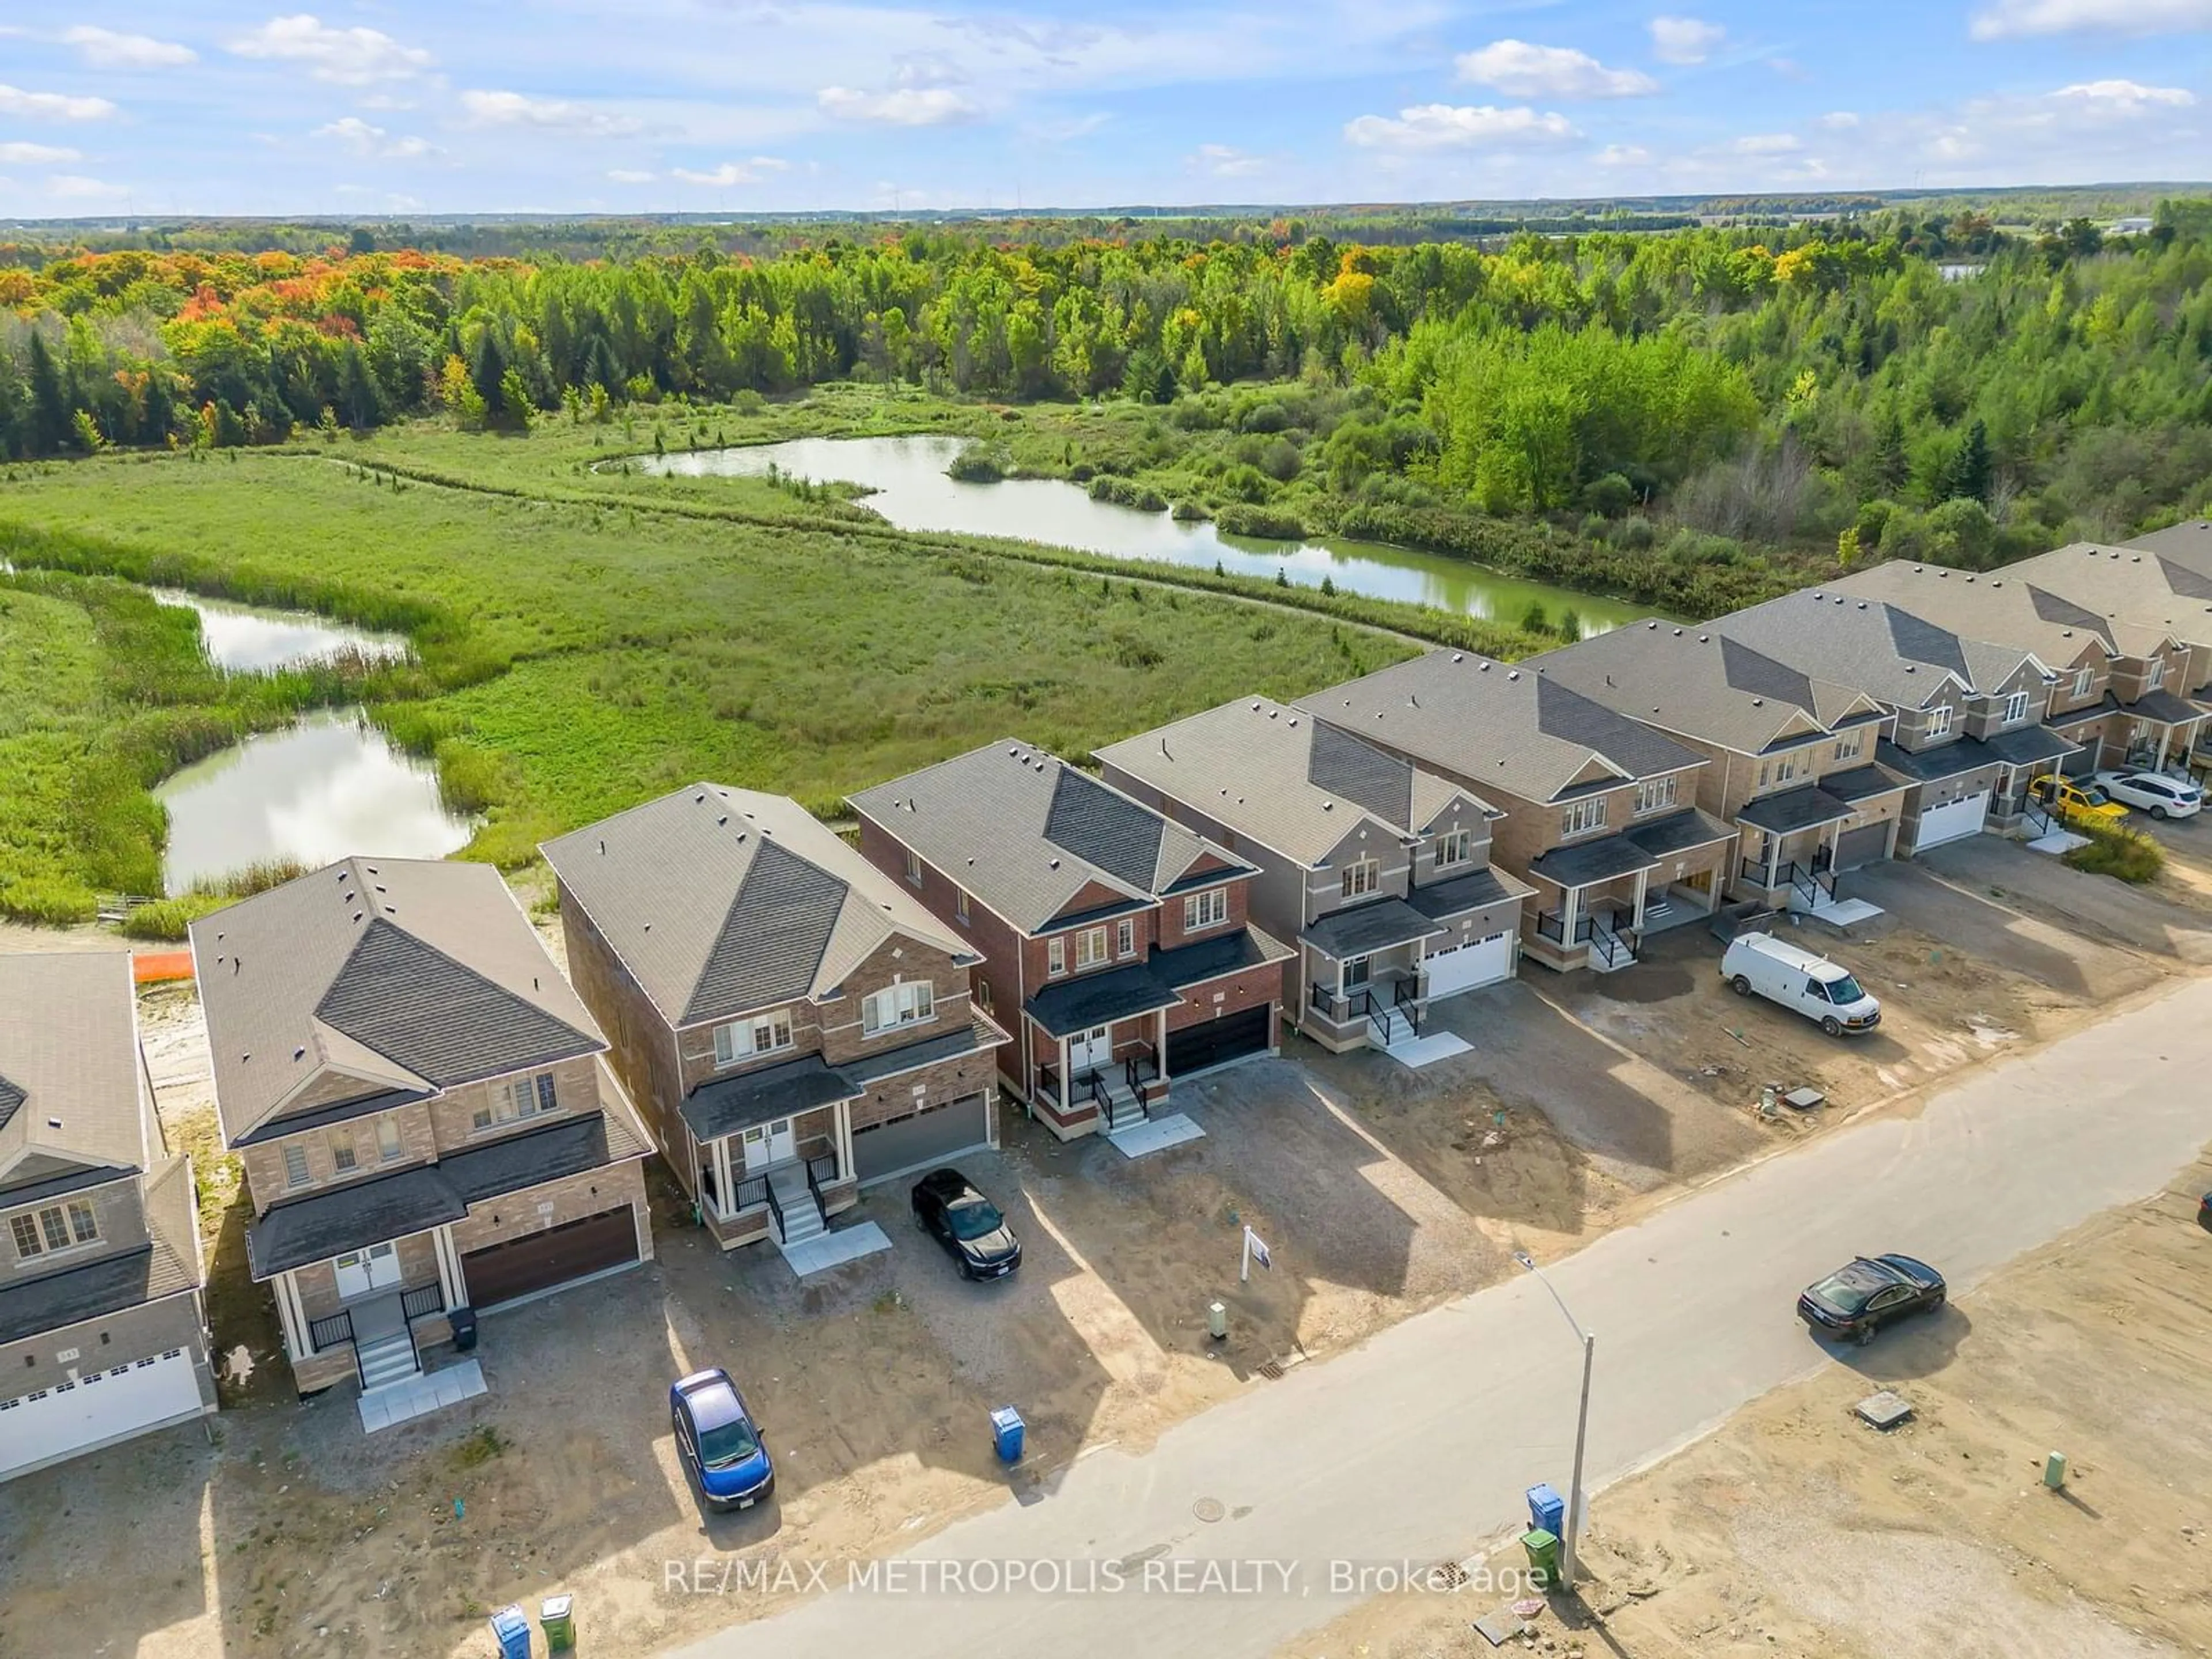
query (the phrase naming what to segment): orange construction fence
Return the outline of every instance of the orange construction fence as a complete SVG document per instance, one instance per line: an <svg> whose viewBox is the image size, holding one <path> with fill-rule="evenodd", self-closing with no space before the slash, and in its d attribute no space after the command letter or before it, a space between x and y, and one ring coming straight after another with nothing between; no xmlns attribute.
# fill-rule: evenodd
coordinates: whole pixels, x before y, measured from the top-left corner
<svg viewBox="0 0 2212 1659"><path fill-rule="evenodd" d="M143 984L193 978L192 954L189 950L140 953L133 957L133 976L135 983Z"/></svg>

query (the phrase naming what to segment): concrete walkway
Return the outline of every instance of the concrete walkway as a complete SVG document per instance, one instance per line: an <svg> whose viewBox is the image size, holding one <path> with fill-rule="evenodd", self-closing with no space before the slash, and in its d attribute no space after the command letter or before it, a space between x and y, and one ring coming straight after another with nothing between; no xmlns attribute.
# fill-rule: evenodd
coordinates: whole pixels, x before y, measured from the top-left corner
<svg viewBox="0 0 2212 1659"><path fill-rule="evenodd" d="M897 1559L905 1583L853 1589L842 1564L829 1579L836 1589L777 1619L736 1626L686 1650L694 1659L883 1651L909 1659L971 1659L975 1653L1262 1656L1361 1600L1357 1568L1401 1559L1421 1565L1457 1557L1513 1522L1530 1483L1566 1484L1580 1346L1540 1284L1522 1276L1406 1322L1332 1362L1304 1367L1170 1431L1145 1456L1102 1450L1012 1502L952 1526ZM1902 1249L1936 1263L1963 1293L2002 1264L2112 1206L2154 1192L2212 1138L2212 1101L2199 1083L2212 1061L2212 980L2208 978L1940 1094L1920 1114L1871 1120L1734 1176L1601 1240L1549 1270L1559 1291L1599 1338L1588 1485L1601 1523L1605 1485L1674 1450L1757 1396L1832 1362L1796 1322L1793 1297L1804 1283L1855 1253ZM1006 1560L1042 1563L1109 1593L1048 1594L999 1588ZM1495 1595L1468 1599L1470 1620L1495 1605ZM949 1564L968 1582L956 1591L943 1583Z"/></svg>

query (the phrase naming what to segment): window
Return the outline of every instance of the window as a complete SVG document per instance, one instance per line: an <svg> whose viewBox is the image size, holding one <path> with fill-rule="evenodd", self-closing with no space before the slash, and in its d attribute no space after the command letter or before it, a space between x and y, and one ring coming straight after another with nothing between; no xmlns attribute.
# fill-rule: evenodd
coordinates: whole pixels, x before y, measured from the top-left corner
<svg viewBox="0 0 2212 1659"><path fill-rule="evenodd" d="M2026 691L2017 691L2008 696L2002 706L2002 720L2008 725L2017 722L2026 718L2028 710L2029 696Z"/></svg>
<svg viewBox="0 0 2212 1659"><path fill-rule="evenodd" d="M2077 670L2074 680L2072 696L2076 698L2088 696L2093 690L2094 680L2094 672L2093 668L2084 667Z"/></svg>
<svg viewBox="0 0 2212 1659"><path fill-rule="evenodd" d="M2154 659L2149 662L2144 684L2146 691L2156 690L2161 686L2165 677L2166 663L2163 659Z"/></svg>
<svg viewBox="0 0 2212 1659"><path fill-rule="evenodd" d="M1121 957L1132 957L1135 951L1133 921L1129 919L1123 919L1116 924L1116 955Z"/></svg>
<svg viewBox="0 0 2212 1659"><path fill-rule="evenodd" d="M971 920L969 895L964 888L956 888L955 901L956 918L963 926L969 925Z"/></svg>
<svg viewBox="0 0 2212 1659"><path fill-rule="evenodd" d="M1063 938L1055 936L1048 942L1048 973L1050 977L1062 976L1066 972L1065 941Z"/></svg>
<svg viewBox="0 0 2212 1659"><path fill-rule="evenodd" d="M1863 749L1863 732L1854 732L1850 734L1839 737L1834 744L1832 757L1835 762L1841 763L1856 760L1862 756Z"/></svg>
<svg viewBox="0 0 2212 1659"><path fill-rule="evenodd" d="M297 1188L309 1183L311 1174L307 1152L303 1146L295 1144L284 1146L283 1155L288 1186Z"/></svg>
<svg viewBox="0 0 2212 1659"><path fill-rule="evenodd" d="M987 1013L992 1012L994 1005L991 985L989 980L979 976L975 982L975 1002Z"/></svg>
<svg viewBox="0 0 2212 1659"><path fill-rule="evenodd" d="M792 1047L793 1039L791 1015L787 1010L780 1010L770 1014L719 1025L714 1030L714 1052L717 1066L726 1066Z"/></svg>
<svg viewBox="0 0 2212 1659"><path fill-rule="evenodd" d="M1606 802L1601 796L1578 801L1568 807L1562 818L1562 836L1574 836L1603 827L1606 822Z"/></svg>
<svg viewBox="0 0 2212 1659"><path fill-rule="evenodd" d="M1220 926L1228 919L1227 893L1225 888L1214 888L1186 896L1184 908L1184 927L1186 932L1194 932Z"/></svg>
<svg viewBox="0 0 2212 1659"><path fill-rule="evenodd" d="M870 1036L933 1019L934 1016L933 984L926 980L897 984L871 994L863 1004L863 1033Z"/></svg>
<svg viewBox="0 0 2212 1659"><path fill-rule="evenodd" d="M1444 833L1437 837L1434 845L1434 863L1438 869L1451 867L1469 862L1471 859L1472 830L1462 829Z"/></svg>
<svg viewBox="0 0 2212 1659"><path fill-rule="evenodd" d="M1774 781L1778 784L1787 784L1794 781L1797 775L1800 757L1795 755L1780 757L1774 762Z"/></svg>
<svg viewBox="0 0 2212 1659"><path fill-rule="evenodd" d="M478 1106L472 1115L473 1129L482 1131L557 1109L554 1075L549 1072L495 1085L487 1103Z"/></svg>
<svg viewBox="0 0 2212 1659"><path fill-rule="evenodd" d="M1379 887L1379 864L1376 860L1361 858L1346 866L1341 877L1341 896L1347 899L1376 892Z"/></svg>
<svg viewBox="0 0 2212 1659"><path fill-rule="evenodd" d="M1636 816L1639 817L1674 808L1678 802L1679 778L1675 774L1662 777L1646 780L1638 784L1634 809Z"/></svg>
<svg viewBox="0 0 2212 1659"><path fill-rule="evenodd" d="M11 1217L10 1228L18 1256L26 1261L51 1251L58 1251L97 1242L99 1235L96 1212L88 1200L75 1200Z"/></svg>
<svg viewBox="0 0 2212 1659"><path fill-rule="evenodd" d="M350 1132L331 1131L327 1138L334 1171L339 1175L352 1172L358 1167L358 1151Z"/></svg>
<svg viewBox="0 0 2212 1659"><path fill-rule="evenodd" d="M1107 933L1103 927L1084 930L1075 935L1075 968L1079 971L1097 966L1107 960Z"/></svg>
<svg viewBox="0 0 2212 1659"><path fill-rule="evenodd" d="M906 878L910 884L919 887L922 880L922 871L921 863L917 854L908 849L905 855Z"/></svg>
<svg viewBox="0 0 2212 1659"><path fill-rule="evenodd" d="M404 1149L399 1125L395 1116L387 1114L379 1116L376 1124L376 1137L380 1162L390 1163L402 1157Z"/></svg>
<svg viewBox="0 0 2212 1659"><path fill-rule="evenodd" d="M1930 739L1949 736L1953 725L1954 711L1951 705L1944 704L1927 710L1926 730L1925 733Z"/></svg>

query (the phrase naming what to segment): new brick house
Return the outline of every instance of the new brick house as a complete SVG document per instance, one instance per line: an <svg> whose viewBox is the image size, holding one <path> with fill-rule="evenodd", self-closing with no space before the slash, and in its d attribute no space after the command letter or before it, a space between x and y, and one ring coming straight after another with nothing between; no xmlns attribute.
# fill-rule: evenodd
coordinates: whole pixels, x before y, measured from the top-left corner
<svg viewBox="0 0 2212 1659"><path fill-rule="evenodd" d="M1468 790L1296 708L1257 697L1242 699L1099 750L1106 780L1251 865L1251 913L1273 934L1298 945L1285 1006L1304 1035L1334 1050L1401 1042L1413 1035L1431 1001L1513 975L1528 885L1491 866L1495 809Z"/></svg>
<svg viewBox="0 0 2212 1659"><path fill-rule="evenodd" d="M641 1167L650 1145L605 1062L602 1031L553 963L495 871L477 864L356 857L230 906L196 923L191 933L225 1145L241 1159L255 1216L246 1237L252 1276L273 1293L296 1387L304 1395L356 1378L366 1391L408 1382L422 1370L422 1355L478 1313L649 1258L653 1251Z"/></svg>
<svg viewBox="0 0 2212 1659"><path fill-rule="evenodd" d="M137 1032L131 957L120 951L0 955L0 1480L216 1411L216 1397L210 1363L192 1172L187 1158L169 1152L157 1117Z"/></svg>
<svg viewBox="0 0 2212 1659"><path fill-rule="evenodd" d="M1717 620L1711 628L1805 672L1839 681L1869 694L1887 715L1872 757L1881 771L1907 784L1894 854L1904 857L1985 830L2007 831L2033 816L2028 793L2033 780L2056 770L2075 743L2044 723L2053 688L2048 659L2017 641L1958 630L1978 618L1971 605L1948 620L1931 618L1925 608L1871 598L1848 585L1794 593ZM2076 639L2075 650L2098 650Z"/></svg>
<svg viewBox="0 0 2212 1659"><path fill-rule="evenodd" d="M700 782L548 843L543 850L556 877L569 965L579 991L611 1034L614 1061L641 1104L661 1153L723 1249L770 1239L787 1251L821 1237L830 1217L854 1206L861 1186L996 1143L994 1054L1007 1035L969 999L976 948L788 798Z"/></svg>
<svg viewBox="0 0 2212 1659"><path fill-rule="evenodd" d="M1534 890L1524 918L1523 954L1553 969L1618 969L1634 961L1633 938L1686 912L1709 913L1720 900L1733 870L1736 833L1696 807L1704 755L1538 672L1462 652L1440 649L1301 700L1298 708L1459 785L1504 812L1492 826L1493 862Z"/></svg>
<svg viewBox="0 0 2212 1659"><path fill-rule="evenodd" d="M1699 809L1738 833L1741 858L1728 885L1731 895L1821 915L1838 908L1834 872L1893 855L1909 783L1875 765L1874 757L1888 720L1881 705L1862 690L1804 673L1718 630L1725 623L1692 628L1650 618L1529 659L1522 666L1667 733L1706 757L1696 785Z"/></svg>
<svg viewBox="0 0 2212 1659"><path fill-rule="evenodd" d="M1030 744L1006 739L854 796L864 855L975 948L975 993L1018 1032L1002 1055L1010 1088L1060 1138L1127 1127L1164 1106L1176 1078L1277 1048L1285 963L1293 953L1248 921L1249 862L1121 791Z"/></svg>

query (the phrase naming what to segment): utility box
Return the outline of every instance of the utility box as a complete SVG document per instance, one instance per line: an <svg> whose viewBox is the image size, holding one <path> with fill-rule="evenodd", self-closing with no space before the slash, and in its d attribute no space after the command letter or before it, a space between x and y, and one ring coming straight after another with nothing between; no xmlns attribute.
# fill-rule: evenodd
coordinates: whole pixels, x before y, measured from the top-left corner
<svg viewBox="0 0 2212 1659"><path fill-rule="evenodd" d="M1532 1530L1546 1532L1558 1537L1564 1537L1565 1504L1559 1494L1547 1482L1528 1488L1526 1493Z"/></svg>
<svg viewBox="0 0 2212 1659"><path fill-rule="evenodd" d="M573 1621L573 1596L566 1593L545 1598L541 1604L540 1624L545 1636L549 1652L560 1652L571 1648L574 1642Z"/></svg>
<svg viewBox="0 0 2212 1659"><path fill-rule="evenodd" d="M499 1659L531 1659L532 1644L529 1621L518 1603L501 1609L490 1615L489 1624L499 1645Z"/></svg>
<svg viewBox="0 0 2212 1659"><path fill-rule="evenodd" d="M992 1410L990 1416L994 1449L1000 1462L1010 1465L1019 1462L1024 1454L1025 1431L1024 1419L1017 1409L1011 1407Z"/></svg>

